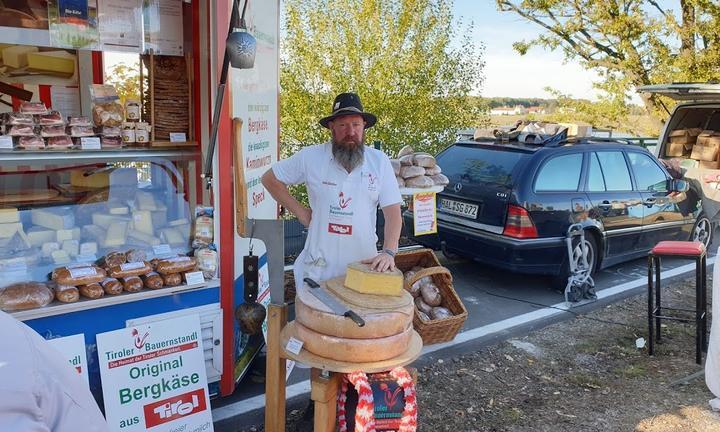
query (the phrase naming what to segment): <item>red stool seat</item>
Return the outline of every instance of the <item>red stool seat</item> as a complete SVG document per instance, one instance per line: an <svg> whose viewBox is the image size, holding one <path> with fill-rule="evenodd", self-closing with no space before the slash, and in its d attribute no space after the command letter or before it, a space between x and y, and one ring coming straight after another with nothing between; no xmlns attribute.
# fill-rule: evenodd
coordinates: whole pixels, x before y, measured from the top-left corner
<svg viewBox="0 0 720 432"><path fill-rule="evenodd" d="M672 255L695 256L703 255L706 251L705 245L699 241L661 241L655 245L651 251L651 254L656 255Z"/></svg>

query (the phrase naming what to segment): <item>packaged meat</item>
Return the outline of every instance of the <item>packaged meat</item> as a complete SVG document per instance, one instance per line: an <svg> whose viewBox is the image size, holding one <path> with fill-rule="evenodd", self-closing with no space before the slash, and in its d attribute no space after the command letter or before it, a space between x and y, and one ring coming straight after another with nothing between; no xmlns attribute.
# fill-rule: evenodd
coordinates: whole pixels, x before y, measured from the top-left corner
<svg viewBox="0 0 720 432"><path fill-rule="evenodd" d="M93 126L91 121L88 117L82 116L78 116L80 117L68 117L68 126L70 127L81 126L87 127L91 127Z"/></svg>
<svg viewBox="0 0 720 432"><path fill-rule="evenodd" d="M74 144L71 138L67 136L59 136L55 137L51 137L47 139L47 149L66 149L73 148Z"/></svg>
<svg viewBox="0 0 720 432"><path fill-rule="evenodd" d="M151 272L141 277L144 282L144 286L149 289L158 289L162 288L164 283L163 279L157 272Z"/></svg>
<svg viewBox="0 0 720 432"><path fill-rule="evenodd" d="M18 112L12 112L10 113L6 113L4 120L5 124L9 126L12 125L27 125L31 126L35 124L34 117L30 114L26 114Z"/></svg>
<svg viewBox="0 0 720 432"><path fill-rule="evenodd" d="M49 114L40 115L38 120L38 124L42 126L49 126L64 125L65 123L61 115L58 111L51 111Z"/></svg>
<svg viewBox="0 0 720 432"><path fill-rule="evenodd" d="M51 288L54 292L55 298L58 301L62 303L72 303L78 301L80 297L79 291L77 287L68 285L62 285L52 282Z"/></svg>
<svg viewBox="0 0 720 432"><path fill-rule="evenodd" d="M105 294L112 295L117 295L122 293L123 287L122 283L116 279L108 277L101 281L100 284L104 290Z"/></svg>
<svg viewBox="0 0 720 432"><path fill-rule="evenodd" d="M60 124L61 125L43 126L41 128L41 137L59 137L66 136L66 133L64 125Z"/></svg>
<svg viewBox="0 0 720 432"><path fill-rule="evenodd" d="M101 135L105 137L121 137L121 128L118 126L103 126L101 129Z"/></svg>
<svg viewBox="0 0 720 432"><path fill-rule="evenodd" d="M73 268L63 267L53 270L53 280L61 285L70 285L74 286L85 285L101 282L107 275L106 271L96 266L92 266L72 267Z"/></svg>
<svg viewBox="0 0 720 432"><path fill-rule="evenodd" d="M114 266L108 268L108 276L115 278L127 278L133 276L138 276L146 274L152 271L150 264L144 261L138 262L130 262Z"/></svg>
<svg viewBox="0 0 720 432"><path fill-rule="evenodd" d="M182 275L179 273L174 273L170 274L162 275L164 286L171 287L177 286L181 285L182 281Z"/></svg>
<svg viewBox="0 0 720 432"><path fill-rule="evenodd" d="M99 283L90 283L92 284L82 285L78 287L80 294L84 297L91 299L97 299L103 297L105 293L103 289Z"/></svg>
<svg viewBox="0 0 720 432"><path fill-rule="evenodd" d="M191 257L184 256L180 257L172 258L159 261L156 268L156 271L161 274L166 274L186 272L194 270L197 264L195 259Z"/></svg>
<svg viewBox="0 0 720 432"><path fill-rule="evenodd" d="M0 309L8 312L13 311L32 309L45 306L52 302L54 295L52 291L43 283L31 282L23 282L9 285L0 289Z"/></svg>
<svg viewBox="0 0 720 432"><path fill-rule="evenodd" d="M123 142L121 138L119 137L105 137L105 136L101 138L101 147L104 148L120 148L123 146Z"/></svg>
<svg viewBox="0 0 720 432"><path fill-rule="evenodd" d="M129 292L138 292L142 290L143 286L143 282L138 275L125 278L121 279L123 286L124 291Z"/></svg>
<svg viewBox="0 0 720 432"><path fill-rule="evenodd" d="M15 138L16 147L20 149L30 150L45 149L45 141L40 137L35 135L33 136L23 136Z"/></svg>
<svg viewBox="0 0 720 432"><path fill-rule="evenodd" d="M22 113L36 115L41 115L48 114L48 110L46 106L45 106L43 102L22 102L20 106L20 112Z"/></svg>
<svg viewBox="0 0 720 432"><path fill-rule="evenodd" d="M93 121L96 126L120 126L123 121L124 114L122 105L114 102L108 103L98 103L93 106Z"/></svg>
<svg viewBox="0 0 720 432"><path fill-rule="evenodd" d="M12 136L32 136L36 135L34 126L28 125L12 125L7 128L6 134Z"/></svg>
<svg viewBox="0 0 720 432"><path fill-rule="evenodd" d="M87 126L73 126L68 128L68 131L71 137L88 137L95 136L94 128Z"/></svg>
<svg viewBox="0 0 720 432"><path fill-rule="evenodd" d="M195 252L195 257L197 260L199 270L203 272L203 275L206 280L217 278L218 260L217 251L207 248L203 248L199 249Z"/></svg>

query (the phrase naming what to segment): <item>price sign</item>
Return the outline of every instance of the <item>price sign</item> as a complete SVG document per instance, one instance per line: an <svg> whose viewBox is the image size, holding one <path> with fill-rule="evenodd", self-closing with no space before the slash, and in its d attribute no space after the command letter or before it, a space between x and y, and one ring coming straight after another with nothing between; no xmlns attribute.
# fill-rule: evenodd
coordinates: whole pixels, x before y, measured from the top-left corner
<svg viewBox="0 0 720 432"><path fill-rule="evenodd" d="M162 244L158 245L154 245L153 247L153 251L156 258L163 258L168 257L172 255L172 251L169 244Z"/></svg>
<svg viewBox="0 0 720 432"><path fill-rule="evenodd" d="M436 192L422 192L413 194L413 210L414 234L415 236L437 233Z"/></svg>
<svg viewBox="0 0 720 432"><path fill-rule="evenodd" d="M12 137L8 136L0 136L0 149L7 149L12 150L13 148L13 142Z"/></svg>
<svg viewBox="0 0 720 432"><path fill-rule="evenodd" d="M198 272L189 272L185 274L186 281L188 285L201 284L205 282L205 280L202 272L200 271L196 271Z"/></svg>
<svg viewBox="0 0 720 432"><path fill-rule="evenodd" d="M172 142L186 142L187 140L186 133L182 132L184 133L170 133L169 135L171 143Z"/></svg>
<svg viewBox="0 0 720 432"><path fill-rule="evenodd" d="M100 138L98 137L82 137L81 140L81 149L84 150L97 150L101 149L101 145Z"/></svg>

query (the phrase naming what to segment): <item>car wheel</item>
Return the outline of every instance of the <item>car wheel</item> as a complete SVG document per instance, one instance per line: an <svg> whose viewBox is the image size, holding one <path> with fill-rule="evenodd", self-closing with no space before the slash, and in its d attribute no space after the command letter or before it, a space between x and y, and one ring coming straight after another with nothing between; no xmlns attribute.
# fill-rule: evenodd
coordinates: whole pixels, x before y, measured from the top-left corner
<svg viewBox="0 0 720 432"><path fill-rule="evenodd" d="M599 259L598 254L598 248L597 243L593 235L586 231L585 236L584 243L581 244L580 237L573 241L572 257L570 258L574 261L576 268L579 267L583 259L583 247L587 252L588 267L590 275L593 275L596 271ZM557 284L563 288L567 285L570 274L570 269L569 260L566 258L561 268L560 273L555 279Z"/></svg>
<svg viewBox="0 0 720 432"><path fill-rule="evenodd" d="M714 230L714 226L708 217L704 213L700 213L694 225L690 240L693 241L699 241L703 243L707 247L711 245Z"/></svg>

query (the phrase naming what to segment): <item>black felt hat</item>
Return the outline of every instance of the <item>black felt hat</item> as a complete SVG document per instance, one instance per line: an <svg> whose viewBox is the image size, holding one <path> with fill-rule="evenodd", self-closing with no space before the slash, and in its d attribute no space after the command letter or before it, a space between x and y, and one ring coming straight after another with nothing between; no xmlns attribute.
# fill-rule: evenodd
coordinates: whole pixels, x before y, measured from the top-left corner
<svg viewBox="0 0 720 432"><path fill-rule="evenodd" d="M319 120L319 123L324 127L328 128L328 123L336 118L346 115L361 115L366 122L365 129L372 127L376 123L377 119L375 115L370 113L364 112L361 101L358 95L354 93L341 93L335 97L332 109L332 114Z"/></svg>

